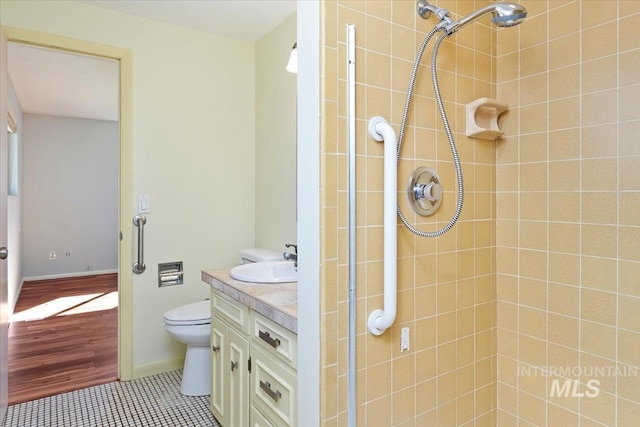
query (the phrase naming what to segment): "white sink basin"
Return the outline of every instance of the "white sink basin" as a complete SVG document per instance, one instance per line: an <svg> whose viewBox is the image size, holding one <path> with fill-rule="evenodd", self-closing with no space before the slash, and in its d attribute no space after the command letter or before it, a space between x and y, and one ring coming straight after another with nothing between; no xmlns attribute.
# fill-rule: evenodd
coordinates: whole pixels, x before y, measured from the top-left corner
<svg viewBox="0 0 640 427"><path fill-rule="evenodd" d="M271 262L249 263L233 267L230 271L230 276L234 279L247 282L264 283L284 283L297 281L297 269L292 261L275 261Z"/></svg>

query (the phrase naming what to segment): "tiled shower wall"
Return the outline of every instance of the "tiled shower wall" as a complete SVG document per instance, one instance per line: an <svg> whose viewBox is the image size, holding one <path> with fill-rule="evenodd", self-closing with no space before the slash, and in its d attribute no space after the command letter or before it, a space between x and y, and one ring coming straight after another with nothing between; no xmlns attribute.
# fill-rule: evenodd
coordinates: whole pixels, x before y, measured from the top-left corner
<svg viewBox="0 0 640 427"><path fill-rule="evenodd" d="M640 416L640 1L539 1L522 0L530 15L515 32L500 30L497 37L497 98L513 106L501 122L509 135L497 144L496 189L497 271L498 425L626 426L637 425Z"/></svg>
<svg viewBox="0 0 640 427"><path fill-rule="evenodd" d="M474 24L442 44L438 60L440 86L462 160L466 192L464 208L459 223L445 236L434 239L415 237L402 226L398 226L398 313L395 325L377 338L366 331L366 320L373 309L382 308L383 279L383 145L369 138L366 129L369 118L383 115L398 133L414 57L427 32L435 25L435 19L423 20L415 11L416 1L322 1L321 70L322 76L321 247L321 340L321 414L323 426L347 426L348 225L347 204L346 24L356 25L357 249L357 414L359 426L493 426L496 420L495 198L495 142L475 141L464 136L464 105L478 97L495 97L495 32L488 19ZM399 198L410 221L428 232L446 225L456 205L455 178L451 154L436 107L430 76L430 47L422 62L399 171ZM443 206L433 218L416 217L406 205L405 184L414 168L425 165L436 168L446 187ZM460 1L438 1L456 16L466 15L489 1ZM400 331L401 327L410 327L411 346L409 352L400 353Z"/></svg>

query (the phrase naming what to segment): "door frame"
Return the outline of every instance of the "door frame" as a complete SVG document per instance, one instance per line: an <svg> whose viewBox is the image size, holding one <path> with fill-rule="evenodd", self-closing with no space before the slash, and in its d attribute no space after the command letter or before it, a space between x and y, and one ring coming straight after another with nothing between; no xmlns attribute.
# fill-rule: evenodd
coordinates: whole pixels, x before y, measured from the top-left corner
<svg viewBox="0 0 640 427"><path fill-rule="evenodd" d="M119 62L119 175L118 183L119 197L118 219L120 234L118 249L118 294L119 298L118 313L118 379L123 380L133 379L133 273L130 267L133 253L133 126L133 60L131 50L17 28L4 26L3 29L7 42L16 42L116 60Z"/></svg>

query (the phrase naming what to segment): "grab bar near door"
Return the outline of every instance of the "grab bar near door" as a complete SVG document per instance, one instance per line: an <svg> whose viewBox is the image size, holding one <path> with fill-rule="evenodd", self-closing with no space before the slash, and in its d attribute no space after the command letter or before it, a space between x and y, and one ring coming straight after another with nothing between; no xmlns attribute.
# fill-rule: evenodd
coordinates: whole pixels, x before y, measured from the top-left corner
<svg viewBox="0 0 640 427"><path fill-rule="evenodd" d="M143 215L136 215L133 219L133 224L138 227L138 254L137 261L133 263L132 269L134 273L139 274L143 273L145 271L146 267L144 263L144 226L146 223L146 217Z"/></svg>

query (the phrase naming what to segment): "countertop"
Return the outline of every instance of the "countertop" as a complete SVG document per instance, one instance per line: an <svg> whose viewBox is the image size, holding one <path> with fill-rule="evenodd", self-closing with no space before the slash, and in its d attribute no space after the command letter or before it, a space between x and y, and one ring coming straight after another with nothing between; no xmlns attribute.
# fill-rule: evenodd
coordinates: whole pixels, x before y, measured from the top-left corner
<svg viewBox="0 0 640 427"><path fill-rule="evenodd" d="M285 328L297 334L297 282L287 283L275 283L269 284L238 281L230 277L229 273L230 269L211 269L202 271L202 280L218 291L243 304Z"/></svg>

